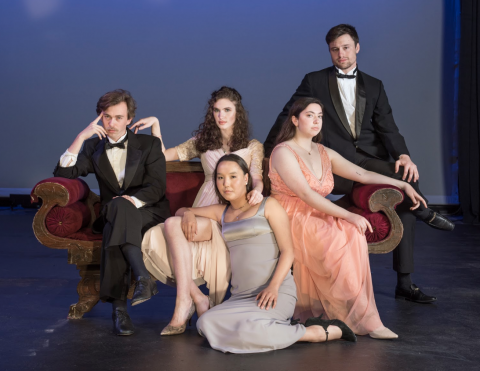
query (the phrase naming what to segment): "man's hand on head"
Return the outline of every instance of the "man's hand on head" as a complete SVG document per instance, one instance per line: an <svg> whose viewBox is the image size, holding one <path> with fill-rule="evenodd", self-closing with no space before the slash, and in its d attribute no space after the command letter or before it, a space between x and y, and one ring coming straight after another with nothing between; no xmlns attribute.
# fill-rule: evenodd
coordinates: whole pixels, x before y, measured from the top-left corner
<svg viewBox="0 0 480 371"><path fill-rule="evenodd" d="M103 127L104 126L98 125L98 123L101 119L103 116L103 111L99 116L86 127L79 135L80 138L85 141L91 137L96 134L101 139L105 138L107 135L107 133Z"/></svg>
<svg viewBox="0 0 480 371"><path fill-rule="evenodd" d="M100 125L97 124L103 116L103 112L92 122L81 132L77 136L73 142L68 149L68 152L75 155L79 153L85 140L89 139L91 137L96 134L101 139L106 138L107 134L106 130Z"/></svg>
<svg viewBox="0 0 480 371"><path fill-rule="evenodd" d="M400 166L404 166L404 172L402 178L402 180L406 180L406 178L409 183L413 178L414 183L415 182L419 179L419 173L417 167L410 158L410 156L409 156L405 154L399 156L399 158L395 163L395 173L398 173Z"/></svg>

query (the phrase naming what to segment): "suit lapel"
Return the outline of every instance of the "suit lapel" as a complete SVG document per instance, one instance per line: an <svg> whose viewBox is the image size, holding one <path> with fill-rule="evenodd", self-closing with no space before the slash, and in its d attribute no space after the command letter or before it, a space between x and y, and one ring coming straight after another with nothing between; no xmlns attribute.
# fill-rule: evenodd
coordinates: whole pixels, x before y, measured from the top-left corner
<svg viewBox="0 0 480 371"><path fill-rule="evenodd" d="M125 175L123 187L124 190L128 189L128 188L132 181L139 165L142 157L142 151L139 149L140 145L134 133L127 129L128 134L127 135L128 139L127 150L127 157L126 162Z"/></svg>
<svg viewBox="0 0 480 371"><path fill-rule="evenodd" d="M105 144L106 138L102 139L104 140L99 141L95 149L95 151L92 157L99 170L100 170L100 174L99 174L116 194L120 194L121 191L118 182L117 178L110 163L106 154L105 148Z"/></svg>
<svg viewBox="0 0 480 371"><path fill-rule="evenodd" d="M331 67L329 74L329 88L330 94L334 107L341 122L349 134L352 136L352 134L343 106L341 99L336 76L335 71L335 67Z"/></svg>
<svg viewBox="0 0 480 371"><path fill-rule="evenodd" d="M364 80L363 75L360 71L357 71L356 84L356 95L355 118L355 129L357 139L360 135L361 127L363 120L366 104L366 100L367 100Z"/></svg>

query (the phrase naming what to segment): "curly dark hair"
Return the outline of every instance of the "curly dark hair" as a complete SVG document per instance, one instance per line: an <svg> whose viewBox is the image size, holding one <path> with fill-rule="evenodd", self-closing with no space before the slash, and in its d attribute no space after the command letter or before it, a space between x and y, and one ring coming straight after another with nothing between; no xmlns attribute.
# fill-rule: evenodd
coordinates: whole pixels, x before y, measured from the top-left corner
<svg viewBox="0 0 480 371"><path fill-rule="evenodd" d="M131 95L129 91L122 89L118 89L106 93L98 100L96 109L97 115L109 108L110 106L114 106L122 102L126 102L128 113L128 119L134 119L137 106L135 101Z"/></svg>
<svg viewBox="0 0 480 371"><path fill-rule="evenodd" d="M316 98L308 97L300 98L294 102L289 111L287 118L283 124L275 142L275 145L287 141L291 139L295 136L296 132L296 126L293 124L292 117L296 117L298 119L301 112L302 112L311 104L317 104L321 107L323 112L324 107L320 100ZM316 136L312 138L312 141L316 143L320 143L322 139L322 135L320 131Z"/></svg>
<svg viewBox="0 0 480 371"><path fill-rule="evenodd" d="M193 136L196 138L195 143L197 151L201 153L205 153L209 150L215 150L222 147L222 137L221 132L216 123L213 112L213 107L216 102L221 99L227 99L234 103L236 111L236 118L233 127L233 134L228 144L232 152L247 147L250 139L250 124L248 118L248 114L241 102L242 98L236 89L224 86L213 92L209 100L204 122L200 124L199 128L193 132Z"/></svg>
<svg viewBox="0 0 480 371"><path fill-rule="evenodd" d="M223 156L219 159L216 165L214 172L213 177L215 188L215 192L219 200L219 204L225 204L229 205L230 201L226 200L222 195L218 188L216 180L217 176L217 170L220 163L226 161L235 162L241 169L244 174L248 174L248 179L246 187L246 194L253 190L253 183L251 175L249 171L249 167L243 158L235 154L231 153Z"/></svg>

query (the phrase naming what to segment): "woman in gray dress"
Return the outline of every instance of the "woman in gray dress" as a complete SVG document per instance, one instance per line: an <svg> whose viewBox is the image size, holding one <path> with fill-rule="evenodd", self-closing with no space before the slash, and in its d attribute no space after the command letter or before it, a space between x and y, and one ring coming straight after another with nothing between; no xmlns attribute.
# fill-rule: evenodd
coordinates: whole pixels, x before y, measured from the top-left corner
<svg viewBox="0 0 480 371"><path fill-rule="evenodd" d="M207 338L212 348L225 352L238 353L253 353L285 348L298 341L320 342L342 338L351 341L356 341L355 335L343 322L336 320L329 321L311 317L305 324L291 324L290 320L294 311L296 300L296 287L290 270L294 257L288 217L281 205L274 198L268 198L258 205L250 205L246 197L252 184L247 165L241 157L233 154L223 156L218 162L214 174L216 191L222 204L198 208L182 208L176 214L182 217L182 229L187 240L197 232L196 216L201 216L218 221L222 226L222 234L230 251L232 275L232 295L229 300L203 313L197 322L197 328L201 335ZM184 302L184 309L176 308L176 312L184 314L185 323L191 315L191 298L187 297L179 302ZM176 269L183 269L177 259ZM172 252L173 257L179 254Z"/></svg>

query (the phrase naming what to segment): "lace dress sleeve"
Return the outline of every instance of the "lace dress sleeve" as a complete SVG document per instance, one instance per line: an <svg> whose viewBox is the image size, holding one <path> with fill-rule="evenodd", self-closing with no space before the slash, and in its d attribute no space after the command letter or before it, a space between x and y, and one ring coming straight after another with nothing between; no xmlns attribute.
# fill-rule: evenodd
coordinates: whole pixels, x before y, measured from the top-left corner
<svg viewBox="0 0 480 371"><path fill-rule="evenodd" d="M195 144L195 138L191 138L185 142L175 147L180 161L187 161L194 158L199 157L201 155L197 152Z"/></svg>
<svg viewBox="0 0 480 371"><path fill-rule="evenodd" d="M260 176L261 179L263 174L262 164L264 157L264 149L263 144L254 139L250 141L248 147L251 153L250 174Z"/></svg>

